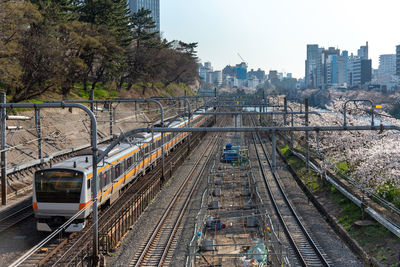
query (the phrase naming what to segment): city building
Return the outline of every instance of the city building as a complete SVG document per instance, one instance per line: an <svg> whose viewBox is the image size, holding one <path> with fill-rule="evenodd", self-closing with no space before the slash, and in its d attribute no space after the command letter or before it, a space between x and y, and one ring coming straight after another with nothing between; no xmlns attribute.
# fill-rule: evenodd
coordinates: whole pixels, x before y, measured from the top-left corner
<svg viewBox="0 0 400 267"><path fill-rule="evenodd" d="M137 13L137 11L143 8L151 11L151 16L153 20L156 24L156 29L155 27L154 31L160 32L160 0L128 0L128 6L132 13Z"/></svg>
<svg viewBox="0 0 400 267"><path fill-rule="evenodd" d="M357 56L352 55L349 59L349 69L348 76L349 86L354 87L360 87L371 81L372 77L372 61L369 59L363 59Z"/></svg>
<svg viewBox="0 0 400 267"><path fill-rule="evenodd" d="M371 82L372 76L372 60L370 59L361 59L361 85L364 85Z"/></svg>
<svg viewBox="0 0 400 267"><path fill-rule="evenodd" d="M320 63L322 64L321 67L322 68L321 73L321 80L322 84L321 84L324 88L332 84L332 83L328 81L328 79L331 80L332 76L332 74L335 75L338 73L330 73L330 75L329 76L327 72L329 68L327 67L328 61L328 57L332 56L340 56L340 50L333 47L329 47L328 49L322 49L321 58L322 62ZM336 64L336 61L333 63L334 64ZM335 61L336 59L336 57L335 57Z"/></svg>
<svg viewBox="0 0 400 267"><path fill-rule="evenodd" d="M348 51L345 50L340 53L340 49L332 47L325 49L315 44L307 45L307 58L305 62L305 77L304 86L307 88L321 88L323 89L331 87L335 88L339 87L341 88L350 86L353 87L360 87L371 82L372 76L372 61L368 58L369 52L368 41L365 46L361 46L357 51L357 55L348 56Z"/></svg>
<svg viewBox="0 0 400 267"><path fill-rule="evenodd" d="M321 79L321 75L322 63L321 59L322 55L322 48L319 48L317 44L311 44L307 45L307 58L305 62L305 81L306 87L311 88L316 88L320 86L322 84Z"/></svg>
<svg viewBox="0 0 400 267"><path fill-rule="evenodd" d="M396 54L385 54L379 56L379 66L376 79L378 84L383 84L387 83L391 81L393 77L392 76L396 75Z"/></svg>
<svg viewBox="0 0 400 267"><path fill-rule="evenodd" d="M397 45L396 48L396 74L398 77L399 79L400 77L400 45Z"/></svg>
<svg viewBox="0 0 400 267"><path fill-rule="evenodd" d="M368 60L369 58L368 53L369 55L368 49L369 51L368 46L368 41L367 41L365 46L360 46L360 50L359 48L356 55L362 59L364 59Z"/></svg>
<svg viewBox="0 0 400 267"><path fill-rule="evenodd" d="M223 78L222 71L213 71L215 72L211 72L211 83L217 86L221 86L223 82Z"/></svg>
<svg viewBox="0 0 400 267"><path fill-rule="evenodd" d="M277 85L279 82L280 81L278 71L274 70L270 70L268 76L268 80L269 80L271 84Z"/></svg>
<svg viewBox="0 0 400 267"><path fill-rule="evenodd" d="M252 68L248 73L248 77L255 77L260 81L264 81L265 79L265 71L260 69L259 67L257 71L254 71Z"/></svg>
<svg viewBox="0 0 400 267"><path fill-rule="evenodd" d="M205 62L204 65L206 69L207 67L207 69L212 71L213 67L212 69L212 65L211 62Z"/></svg>
<svg viewBox="0 0 400 267"><path fill-rule="evenodd" d="M227 76L236 76L236 70L234 69L235 68L229 65L227 65L222 71L224 77Z"/></svg>
<svg viewBox="0 0 400 267"><path fill-rule="evenodd" d="M248 79L248 83L247 87L251 88L256 89L259 84L260 84L260 80L257 77L253 76Z"/></svg>
<svg viewBox="0 0 400 267"><path fill-rule="evenodd" d="M325 85L328 87L333 87L335 88L340 87L347 86L347 80L348 58L348 52L343 50L342 55L332 54L328 56L325 65L325 81L326 79Z"/></svg>
<svg viewBox="0 0 400 267"><path fill-rule="evenodd" d="M199 65L198 63L199 69L199 75L201 79L203 82L212 83L213 78L211 73L213 72L213 68L212 67L211 62L205 62L204 65L200 63Z"/></svg>
<svg viewBox="0 0 400 267"><path fill-rule="evenodd" d="M236 65L234 68L236 71L236 76L238 80L241 80L246 81L247 79L247 64L244 62L241 63Z"/></svg>

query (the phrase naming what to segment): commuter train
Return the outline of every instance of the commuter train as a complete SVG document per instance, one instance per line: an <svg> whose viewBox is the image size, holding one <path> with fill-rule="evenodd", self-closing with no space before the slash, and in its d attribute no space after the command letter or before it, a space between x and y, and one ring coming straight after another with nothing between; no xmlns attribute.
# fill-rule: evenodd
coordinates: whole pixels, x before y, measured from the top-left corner
<svg viewBox="0 0 400 267"><path fill-rule="evenodd" d="M33 207L38 231L52 231L59 227L80 210L92 205L92 158L90 153L82 154L57 163L51 167L36 171L34 175L33 198ZM139 175L155 164L157 160L161 158L161 133L148 133L144 132L134 135L130 142L122 142L109 152L102 162L98 164L98 196L99 206L116 201L123 189ZM189 133L172 132L164 134L164 150L165 156L176 146L184 141ZM92 210L90 206L64 230L68 232L79 232L85 227L86 221ZM191 117L191 127L198 127L206 124L207 116L198 114ZM180 128L186 126L188 118L184 117L165 123L169 128ZM105 149L107 145L98 146L100 152ZM199 112L206 111L200 108Z"/></svg>

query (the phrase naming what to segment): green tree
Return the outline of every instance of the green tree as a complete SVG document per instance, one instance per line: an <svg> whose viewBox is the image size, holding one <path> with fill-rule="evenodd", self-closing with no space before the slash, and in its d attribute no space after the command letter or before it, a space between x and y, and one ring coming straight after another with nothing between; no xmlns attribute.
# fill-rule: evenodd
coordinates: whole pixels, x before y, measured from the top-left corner
<svg viewBox="0 0 400 267"><path fill-rule="evenodd" d="M122 71L121 62L124 62L124 48L128 46L132 38L131 33L130 16L126 0L120 0L109 1L99 0L85 0L79 2L78 8L80 16L80 21L88 23L91 28L90 41L86 42L80 57L85 63L87 67L87 71L82 80L83 81L85 90L87 90L88 81L92 82L91 91L92 96L97 83L101 81L106 81L121 75L118 73Z"/></svg>
<svg viewBox="0 0 400 267"><path fill-rule="evenodd" d="M150 10L141 9L136 13L132 14L131 19L132 35L133 41L126 52L126 68L120 80L120 87L124 82L128 82L128 88L129 90L134 82L144 80L149 77L146 71L149 57L149 53L151 53L158 49L162 49L164 45L163 43L156 39L158 33L153 31L156 25L150 16L151 12ZM145 92L146 87L143 88L143 95Z"/></svg>
<svg viewBox="0 0 400 267"><path fill-rule="evenodd" d="M41 15L35 6L28 2L24 1L16 1L0 0L0 49L0 87L8 89L8 93L11 93L11 88L22 86L21 78L23 73L22 67L18 60L18 56L21 56L22 51L19 44L29 30L30 25L37 22L41 19Z"/></svg>

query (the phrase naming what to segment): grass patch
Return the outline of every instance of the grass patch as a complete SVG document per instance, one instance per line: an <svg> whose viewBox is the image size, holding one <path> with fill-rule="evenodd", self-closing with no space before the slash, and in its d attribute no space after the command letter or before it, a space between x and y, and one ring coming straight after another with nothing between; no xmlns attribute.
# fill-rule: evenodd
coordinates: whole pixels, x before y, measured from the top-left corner
<svg viewBox="0 0 400 267"><path fill-rule="evenodd" d="M342 161L340 163L339 161L336 165L336 168L342 172L342 173L347 175L349 171L349 167L347 162L346 161Z"/></svg>
<svg viewBox="0 0 400 267"><path fill-rule="evenodd" d="M358 241L361 246L366 246L367 244L371 244L375 243L381 239L392 235L392 233L384 227L378 223L374 225L364 226L359 228L353 227L354 223L358 220L363 220L361 209L344 196L335 188L331 185L331 192L335 200L339 205L341 209L340 217L338 219L339 223L348 231L350 235Z"/></svg>
<svg viewBox="0 0 400 267"><path fill-rule="evenodd" d="M312 171L308 171L308 174L305 169L301 171L301 176L303 180L304 180L308 188L313 192L318 192L322 190L321 180L320 179L319 175Z"/></svg>
<svg viewBox="0 0 400 267"><path fill-rule="evenodd" d="M394 205L398 208L400 208L400 189L394 182L390 180L391 181L386 181L384 184L377 187L377 191L378 195L382 197Z"/></svg>
<svg viewBox="0 0 400 267"><path fill-rule="evenodd" d="M111 90L103 86L105 85L101 83L97 83L94 90L94 98L97 99L106 99L118 97L119 93L115 90ZM85 99L89 99L90 97L92 83L88 81L87 86L87 90L84 90L84 88L83 83L76 83L74 86L74 92L81 98Z"/></svg>
<svg viewBox="0 0 400 267"><path fill-rule="evenodd" d="M323 190L319 174L314 172L310 170L307 173L306 166L306 165L303 160L300 159L292 154L289 147L287 145L280 148L281 153L282 153L292 167L312 192L318 192L322 190Z"/></svg>
<svg viewBox="0 0 400 267"><path fill-rule="evenodd" d="M281 153L287 158L291 155L290 149L288 145L285 146L280 148Z"/></svg>

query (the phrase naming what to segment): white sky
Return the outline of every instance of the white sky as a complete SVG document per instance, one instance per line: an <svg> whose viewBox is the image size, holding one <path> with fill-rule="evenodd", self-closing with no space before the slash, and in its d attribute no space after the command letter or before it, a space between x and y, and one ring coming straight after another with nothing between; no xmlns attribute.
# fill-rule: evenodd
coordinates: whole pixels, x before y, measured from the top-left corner
<svg viewBox="0 0 400 267"><path fill-rule="evenodd" d="M276 69L281 72L291 72L296 77L303 77L307 44L318 44L326 48L332 46L356 54L359 47L369 41L369 55L372 60L373 68L378 68L380 54L394 54L396 45L400 45L400 0L277 0L273 1L267 0L161 0L161 31L168 40L178 39L187 42L199 42L198 55L202 62L211 61L214 69L221 69L227 65L240 63L239 53L249 63L249 69L263 68L267 72L271 69Z"/></svg>

